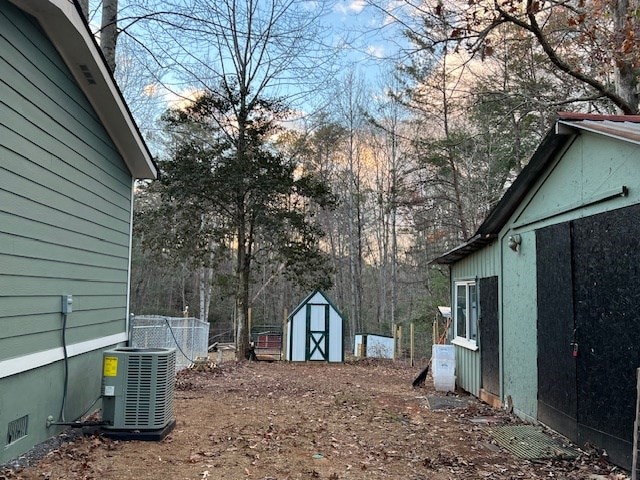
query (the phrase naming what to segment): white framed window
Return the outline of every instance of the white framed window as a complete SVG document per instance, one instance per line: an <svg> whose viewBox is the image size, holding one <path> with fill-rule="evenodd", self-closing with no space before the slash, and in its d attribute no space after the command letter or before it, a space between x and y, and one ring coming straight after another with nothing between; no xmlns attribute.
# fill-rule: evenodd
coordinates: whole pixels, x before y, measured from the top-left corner
<svg viewBox="0 0 640 480"><path fill-rule="evenodd" d="M475 281L462 281L460 282L455 282L454 299L454 343L468 348L477 349L478 321L478 289Z"/></svg>

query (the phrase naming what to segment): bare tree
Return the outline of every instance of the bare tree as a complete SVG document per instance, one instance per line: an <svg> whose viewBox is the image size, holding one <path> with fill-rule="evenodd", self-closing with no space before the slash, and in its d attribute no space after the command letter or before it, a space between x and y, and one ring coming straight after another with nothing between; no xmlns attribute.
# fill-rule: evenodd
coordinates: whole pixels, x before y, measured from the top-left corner
<svg viewBox="0 0 640 480"><path fill-rule="evenodd" d="M237 165L251 165L252 150L251 131L256 131L256 119L261 118L265 102L298 105L327 80L330 51L324 44L325 38L321 19L328 9L325 1L307 2L303 0L223 0L214 2L207 0L155 2L132 2L124 7L118 22L110 9L118 4L112 0L104 4L101 34L105 35L104 51L108 60L118 34L125 33L147 47L150 55L168 73L155 79L162 88L187 100L204 93L231 106L224 116L213 117L235 151ZM245 215L247 200L239 190L234 200L238 214L235 220L236 275L237 287L236 297L237 323L236 341L239 357L244 357L249 338L247 327L250 303L251 267L255 232L250 228L254 219Z"/></svg>
<svg viewBox="0 0 640 480"><path fill-rule="evenodd" d="M638 114L637 77L634 73L640 63L637 53L640 45L640 38L637 34L639 23L637 0L608 1L586 0L505 0L501 1L487 0L454 1L428 0L424 2L405 0L391 9L385 4L372 0L373 4L402 25L419 48L435 52L452 43L482 58L492 56L500 41L505 41L500 28L505 25L515 26L512 39L525 34L536 40L546 60L559 72L582 83L587 89L586 93L575 99L580 101L605 99L625 114Z"/></svg>
<svg viewBox="0 0 640 480"><path fill-rule="evenodd" d="M398 272L399 256L398 227L400 219L400 208L402 203L403 183L407 167L402 161L407 159L408 143L404 132L409 119L406 110L397 102L393 100L391 93L395 90L386 86L387 94L375 103L373 108L368 111L369 122L372 129L372 144L374 148L376 176L377 237L380 262L379 270L379 306L378 323L392 325L398 323ZM397 88L397 79L387 77L386 80Z"/></svg>

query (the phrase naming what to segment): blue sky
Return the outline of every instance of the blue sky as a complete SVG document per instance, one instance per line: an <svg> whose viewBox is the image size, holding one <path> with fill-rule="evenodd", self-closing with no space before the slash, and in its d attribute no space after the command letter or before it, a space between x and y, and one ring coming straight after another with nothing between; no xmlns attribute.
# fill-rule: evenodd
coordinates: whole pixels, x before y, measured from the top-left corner
<svg viewBox="0 0 640 480"><path fill-rule="evenodd" d="M389 63L393 63L399 49L399 44L403 43L404 39L397 26L389 23L389 18L384 16L380 10L372 6L365 0L337 0L333 7L329 20L333 26L335 39L343 39L346 43L344 48L349 51L349 57L359 64L365 71L374 74L379 70L386 68Z"/></svg>
<svg viewBox="0 0 640 480"><path fill-rule="evenodd" d="M350 68L355 72L357 78L365 82L373 90L379 90L383 83L382 77L389 78L388 72L393 70L393 66L397 61L398 43L405 39L395 26L390 24L380 10L370 5L367 0L327 0L332 2L324 20L329 28L328 34L333 38L326 38L326 43L339 48L343 55L337 57L340 62L339 73L347 73ZM180 100L180 96L190 97L199 90L198 84L191 87L179 82L173 82L171 71L160 72L162 80L168 82L163 86L150 80L143 90L146 97L153 91L160 95L155 97L166 105L171 105ZM92 0L92 6L98 10L92 26L97 31L100 14L99 5ZM122 1L121 5L126 11L120 14L127 15L126 1ZM307 0L312 9L316 0ZM152 43L146 46L152 51L156 46ZM120 63L120 68L126 68L125 64ZM159 104L160 109L166 108Z"/></svg>

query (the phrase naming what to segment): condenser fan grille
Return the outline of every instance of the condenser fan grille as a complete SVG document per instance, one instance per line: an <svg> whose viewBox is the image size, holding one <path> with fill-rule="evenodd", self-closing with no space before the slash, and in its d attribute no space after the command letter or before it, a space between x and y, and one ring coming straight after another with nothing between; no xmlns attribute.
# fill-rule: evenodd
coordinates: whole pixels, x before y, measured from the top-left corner
<svg viewBox="0 0 640 480"><path fill-rule="evenodd" d="M128 373L126 381L125 400L125 426L148 425L150 420L152 412L151 398L153 380L153 357L136 355L130 355L128 361Z"/></svg>

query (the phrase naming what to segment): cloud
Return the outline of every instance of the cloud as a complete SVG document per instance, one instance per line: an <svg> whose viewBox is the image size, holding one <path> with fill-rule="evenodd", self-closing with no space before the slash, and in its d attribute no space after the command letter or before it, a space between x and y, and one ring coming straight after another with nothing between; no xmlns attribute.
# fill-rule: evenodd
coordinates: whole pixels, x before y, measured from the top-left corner
<svg viewBox="0 0 640 480"><path fill-rule="evenodd" d="M363 10L366 5L366 0L353 0L349 1L342 1L336 4L333 10L344 15L353 14L358 14Z"/></svg>
<svg viewBox="0 0 640 480"><path fill-rule="evenodd" d="M193 103L199 96L203 94L203 91L198 89L187 89L180 92L175 92L167 90L165 94L165 98L168 105L172 108L176 108L181 109L186 107Z"/></svg>
<svg viewBox="0 0 640 480"><path fill-rule="evenodd" d="M319 10L321 6L318 0L307 0L302 2L302 9L306 11L313 12L317 11Z"/></svg>
<svg viewBox="0 0 640 480"><path fill-rule="evenodd" d="M143 87L142 94L147 97L160 99L168 108L183 108L194 102L199 96L203 94L202 90L192 88L179 91L168 88L164 85L159 83L151 83Z"/></svg>
<svg viewBox="0 0 640 480"><path fill-rule="evenodd" d="M367 54L372 57L376 58L381 59L385 57L385 54L384 47L379 45L369 45L367 48Z"/></svg>

